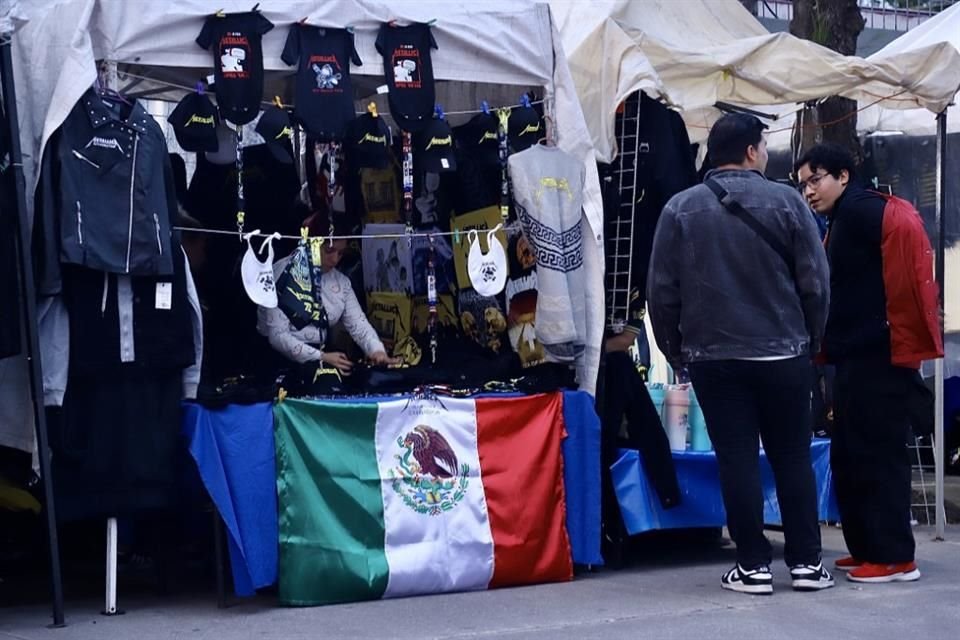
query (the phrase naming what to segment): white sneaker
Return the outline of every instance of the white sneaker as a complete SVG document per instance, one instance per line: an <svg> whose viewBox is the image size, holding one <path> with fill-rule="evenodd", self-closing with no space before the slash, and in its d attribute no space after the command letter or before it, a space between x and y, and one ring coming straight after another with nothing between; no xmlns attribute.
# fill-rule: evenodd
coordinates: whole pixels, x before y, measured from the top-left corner
<svg viewBox="0 0 960 640"><path fill-rule="evenodd" d="M823 566L821 562L816 565L798 565L790 568L793 589L797 591L816 591L832 587L836 584L833 577Z"/></svg>
<svg viewBox="0 0 960 640"><path fill-rule="evenodd" d="M768 566L761 566L751 570L746 570L738 564L722 576L721 583L722 588L738 592L757 595L771 595L773 591L773 577Z"/></svg>

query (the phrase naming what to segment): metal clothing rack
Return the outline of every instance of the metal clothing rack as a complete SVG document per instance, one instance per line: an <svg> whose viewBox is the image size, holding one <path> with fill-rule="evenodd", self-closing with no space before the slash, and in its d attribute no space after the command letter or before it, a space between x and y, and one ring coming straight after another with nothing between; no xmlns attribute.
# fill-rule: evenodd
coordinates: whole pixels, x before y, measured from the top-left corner
<svg viewBox="0 0 960 640"><path fill-rule="evenodd" d="M638 162L640 154L649 152L648 144L640 142L640 122L639 115L640 93L633 93L624 101L622 111L617 113L615 121L615 131L619 152L614 164L613 176L618 186L619 202L615 217L606 221L605 231L607 311L607 326L615 333L620 333L628 321L631 291L634 284L632 277L632 264L635 234L634 227L636 208L644 196L643 192L637 194L638 180Z"/></svg>

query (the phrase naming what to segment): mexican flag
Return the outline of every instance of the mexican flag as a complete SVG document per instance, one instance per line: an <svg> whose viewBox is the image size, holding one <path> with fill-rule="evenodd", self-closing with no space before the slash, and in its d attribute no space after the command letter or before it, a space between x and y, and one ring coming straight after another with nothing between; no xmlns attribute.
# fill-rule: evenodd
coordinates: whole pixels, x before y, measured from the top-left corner
<svg viewBox="0 0 960 640"><path fill-rule="evenodd" d="M282 604L301 606L567 580L573 579L571 551L566 529L561 444L563 434L562 393L526 397L483 399L442 398L360 403L287 400L275 406L280 538L279 597Z"/></svg>

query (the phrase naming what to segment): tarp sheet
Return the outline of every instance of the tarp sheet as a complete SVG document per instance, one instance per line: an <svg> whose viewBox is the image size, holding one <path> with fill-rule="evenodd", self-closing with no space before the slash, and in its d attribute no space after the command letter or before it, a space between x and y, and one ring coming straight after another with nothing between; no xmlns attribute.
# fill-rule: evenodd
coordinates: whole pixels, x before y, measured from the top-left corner
<svg viewBox="0 0 960 640"><path fill-rule="evenodd" d="M718 466L714 452L675 452L673 456L682 497L680 505L668 510L663 509L645 475L641 458L637 451L624 449L611 468L615 490L627 532L631 535L653 530L685 528L720 527L727 525L720 486ZM832 477L829 460L830 440L817 439L812 442L811 457L817 483L818 510L821 521L839 521L839 515L832 487ZM761 454L761 476L764 504L764 523L774 525L781 525L781 519L773 475L765 455Z"/></svg>

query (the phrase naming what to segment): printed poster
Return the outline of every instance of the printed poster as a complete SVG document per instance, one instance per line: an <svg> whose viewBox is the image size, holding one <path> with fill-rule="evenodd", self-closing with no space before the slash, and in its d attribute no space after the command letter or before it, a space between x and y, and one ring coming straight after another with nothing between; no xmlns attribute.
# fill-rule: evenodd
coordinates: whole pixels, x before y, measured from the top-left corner
<svg viewBox="0 0 960 640"><path fill-rule="evenodd" d="M367 292L400 292L410 295L413 291L413 271L412 252L404 235L405 227L401 224L366 224L363 229L363 236L375 236L387 234L401 237L382 238L378 237L364 238L362 242L362 255L364 287Z"/></svg>

